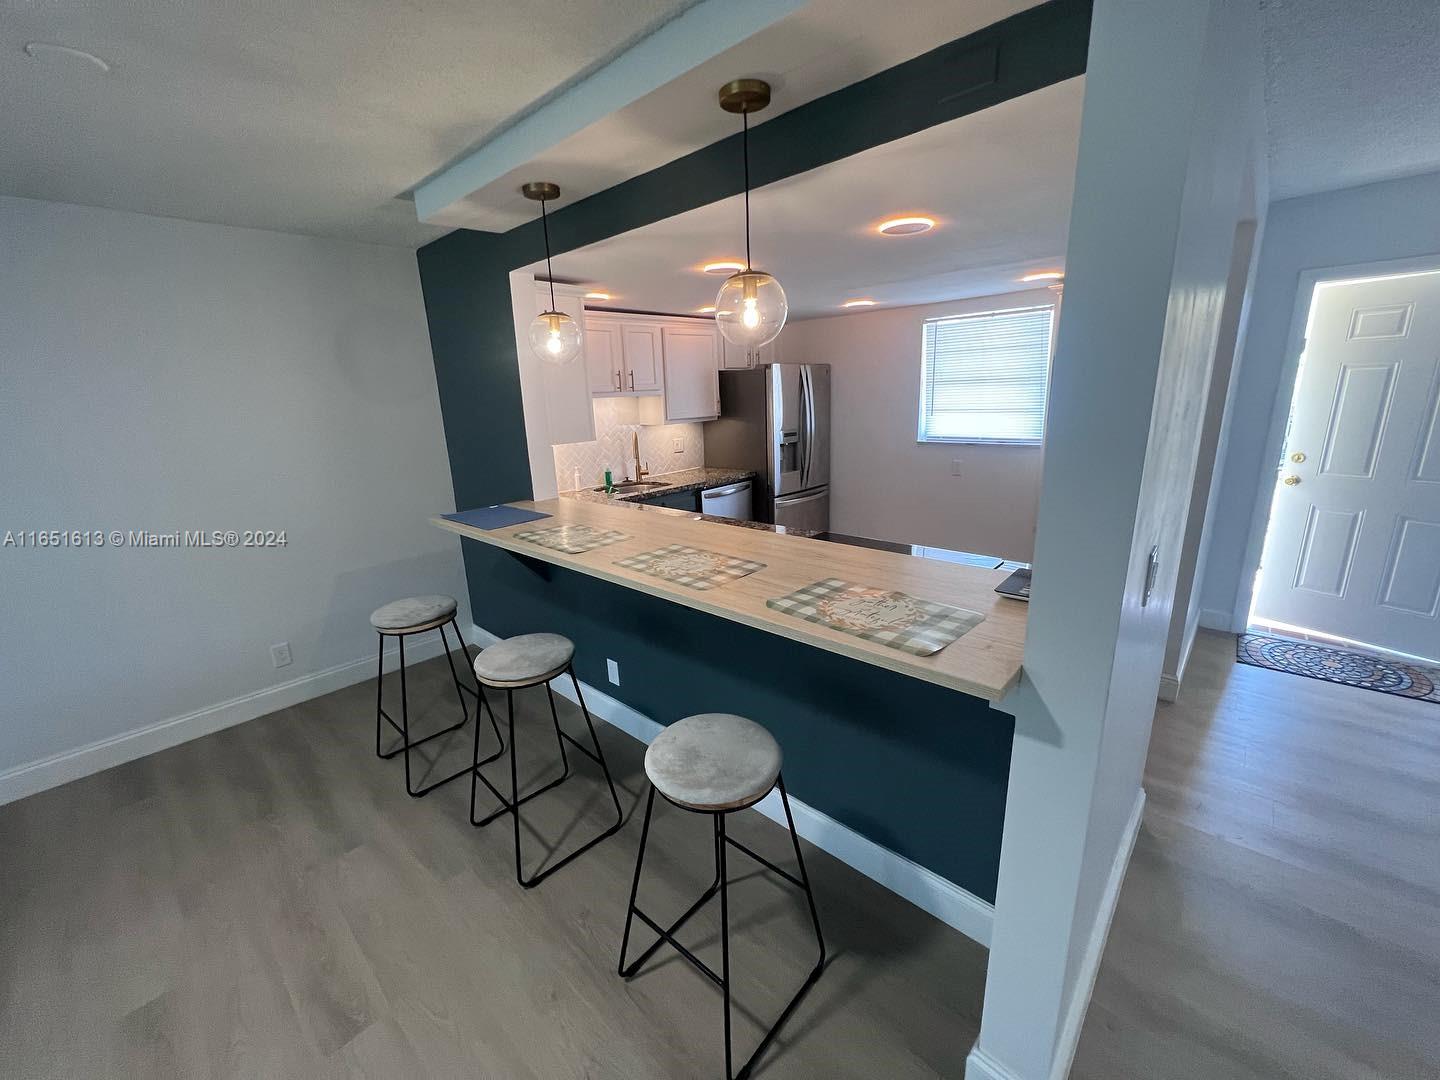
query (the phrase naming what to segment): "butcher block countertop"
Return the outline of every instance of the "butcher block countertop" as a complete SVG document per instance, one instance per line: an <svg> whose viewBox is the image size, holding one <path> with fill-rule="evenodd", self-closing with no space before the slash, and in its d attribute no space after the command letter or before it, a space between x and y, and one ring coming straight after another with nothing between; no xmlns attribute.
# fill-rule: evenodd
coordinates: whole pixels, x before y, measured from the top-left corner
<svg viewBox="0 0 1440 1080"><path fill-rule="evenodd" d="M578 572L857 660L994 702L1002 698L1020 677L1028 605L1002 597L992 590L1008 576L1005 572L711 522L685 511L600 503L563 498L508 505L547 514L549 518L489 531L435 516L431 523L467 538ZM907 593L911 596L980 613L985 620L934 655L920 656L773 610L766 603L825 578L838 578L855 585ZM675 543L765 564L762 570L703 591L615 564L619 560ZM575 555L516 538L516 534L566 524L582 524L628 534L628 539Z"/></svg>

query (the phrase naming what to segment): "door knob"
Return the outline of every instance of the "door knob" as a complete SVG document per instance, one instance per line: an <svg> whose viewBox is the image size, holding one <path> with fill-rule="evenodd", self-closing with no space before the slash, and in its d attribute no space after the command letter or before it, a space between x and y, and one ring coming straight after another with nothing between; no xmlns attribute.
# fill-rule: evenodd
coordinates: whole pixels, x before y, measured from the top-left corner
<svg viewBox="0 0 1440 1080"><path fill-rule="evenodd" d="M1290 455L1290 460L1294 463L1299 464L1304 462L1308 458L1304 452L1296 451Z"/></svg>
<svg viewBox="0 0 1440 1080"><path fill-rule="evenodd" d="M1289 475L1284 478L1283 483L1288 486L1295 486L1301 483L1301 477L1294 475Z"/></svg>

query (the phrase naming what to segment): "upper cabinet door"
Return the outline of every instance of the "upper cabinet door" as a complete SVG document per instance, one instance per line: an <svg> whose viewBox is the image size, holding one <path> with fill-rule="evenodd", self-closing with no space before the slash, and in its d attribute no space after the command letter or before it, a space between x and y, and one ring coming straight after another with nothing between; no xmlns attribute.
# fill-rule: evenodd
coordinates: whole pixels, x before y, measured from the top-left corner
<svg viewBox="0 0 1440 1080"><path fill-rule="evenodd" d="M621 325L618 321L591 317L585 321L585 342L584 347L589 389L592 395L618 394L628 385L624 364Z"/></svg>
<svg viewBox="0 0 1440 1080"><path fill-rule="evenodd" d="M658 323L625 322L621 324L624 361L624 389L628 391L656 391L662 389L663 381L661 328Z"/></svg>
<svg viewBox="0 0 1440 1080"><path fill-rule="evenodd" d="M777 353L778 338L776 340L761 346L756 347L752 352L753 362L756 366L780 362Z"/></svg>
<svg viewBox="0 0 1440 1080"><path fill-rule="evenodd" d="M750 350L745 346L736 344L723 337L717 329L715 333L720 340L720 367L724 369L744 369L753 366L753 357Z"/></svg>
<svg viewBox="0 0 1440 1080"><path fill-rule="evenodd" d="M665 326L663 332L665 394L664 399L665 422L670 423L716 419L719 414L718 359L718 332L710 326Z"/></svg>

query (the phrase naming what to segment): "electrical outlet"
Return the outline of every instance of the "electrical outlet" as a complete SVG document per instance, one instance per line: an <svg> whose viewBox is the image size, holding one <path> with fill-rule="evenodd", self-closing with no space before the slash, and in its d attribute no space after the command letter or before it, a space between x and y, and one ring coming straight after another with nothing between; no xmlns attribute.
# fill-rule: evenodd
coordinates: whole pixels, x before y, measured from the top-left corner
<svg viewBox="0 0 1440 1080"><path fill-rule="evenodd" d="M607 658L606 662L608 679L611 684L620 685L620 676L618 664L615 660Z"/></svg>
<svg viewBox="0 0 1440 1080"><path fill-rule="evenodd" d="M273 665L277 669L290 665L292 661L291 648L288 642L283 641L270 646L270 653Z"/></svg>
<svg viewBox="0 0 1440 1080"><path fill-rule="evenodd" d="M959 477L963 475L962 466L962 459L956 458L951 460L951 475L955 477Z"/></svg>
<svg viewBox="0 0 1440 1080"><path fill-rule="evenodd" d="M684 452L684 438L681 436L675 436L672 441L673 452L679 454Z"/></svg>

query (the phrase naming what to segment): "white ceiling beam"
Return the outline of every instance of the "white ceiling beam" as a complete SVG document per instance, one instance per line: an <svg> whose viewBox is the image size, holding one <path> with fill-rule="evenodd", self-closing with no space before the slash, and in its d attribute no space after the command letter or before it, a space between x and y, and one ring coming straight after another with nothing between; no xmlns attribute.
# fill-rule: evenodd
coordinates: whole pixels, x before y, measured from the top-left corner
<svg viewBox="0 0 1440 1080"><path fill-rule="evenodd" d="M418 220L428 222L448 207L528 161L564 139L633 102L804 6L807 0L702 0L492 139L419 185L413 192Z"/></svg>

